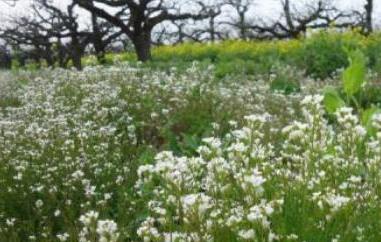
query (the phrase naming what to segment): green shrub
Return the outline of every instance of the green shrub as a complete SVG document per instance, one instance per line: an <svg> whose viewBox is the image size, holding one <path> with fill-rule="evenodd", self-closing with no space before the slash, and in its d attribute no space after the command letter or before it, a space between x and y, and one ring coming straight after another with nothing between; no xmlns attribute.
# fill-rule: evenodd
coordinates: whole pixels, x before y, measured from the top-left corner
<svg viewBox="0 0 381 242"><path fill-rule="evenodd" d="M366 55L368 58L369 63L369 67L373 69L376 73L381 73L381 54L380 56L381 50L381 34L377 33L368 38L363 45L365 46L364 51Z"/></svg>
<svg viewBox="0 0 381 242"><path fill-rule="evenodd" d="M359 40L356 39L357 35L351 33L349 37L343 35L326 31L322 31L305 40L303 46L299 52L299 66L306 70L306 74L315 78L324 79L332 77L335 71L348 65L347 55L344 49L351 49L359 47Z"/></svg>

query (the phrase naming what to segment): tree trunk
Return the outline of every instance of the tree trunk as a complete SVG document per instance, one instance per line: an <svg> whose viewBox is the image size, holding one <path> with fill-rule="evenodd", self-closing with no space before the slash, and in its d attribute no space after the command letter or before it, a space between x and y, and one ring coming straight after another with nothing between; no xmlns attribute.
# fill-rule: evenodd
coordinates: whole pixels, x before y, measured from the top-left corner
<svg viewBox="0 0 381 242"><path fill-rule="evenodd" d="M54 56L53 52L51 48L53 47L50 46L46 47L46 48L44 53L46 62L49 67L55 66L54 65L55 63Z"/></svg>
<svg viewBox="0 0 381 242"><path fill-rule="evenodd" d="M144 62L151 60L151 32L143 32L134 37L133 42L138 60Z"/></svg>
<svg viewBox="0 0 381 242"><path fill-rule="evenodd" d="M77 34L74 30L71 36L71 44L70 49L71 47L70 53L71 51L71 57L73 64L74 67L78 70L82 70L82 59L81 61L82 55L82 50L81 45Z"/></svg>
<svg viewBox="0 0 381 242"><path fill-rule="evenodd" d="M81 56L77 54L74 54L72 57L73 66L78 70L82 70L82 67Z"/></svg>
<svg viewBox="0 0 381 242"><path fill-rule="evenodd" d="M367 34L369 34L373 32L372 13L373 15L373 0L367 0L365 7L366 14L365 25L365 30Z"/></svg>
<svg viewBox="0 0 381 242"><path fill-rule="evenodd" d="M52 57L51 59L51 56L46 56L45 59L48 66L50 67L54 66L55 63Z"/></svg>
<svg viewBox="0 0 381 242"><path fill-rule="evenodd" d="M106 63L105 54L105 47L103 43L102 36L101 32L99 27L98 20L97 16L93 13L92 12L91 19L92 17L92 21L93 35L92 40L94 47L97 60L99 64L104 64ZM93 2L90 3L93 4Z"/></svg>
<svg viewBox="0 0 381 242"><path fill-rule="evenodd" d="M246 23L245 14L244 12L240 12L239 15L239 19L240 19L239 23L240 33L240 39L245 40L247 40L246 31Z"/></svg>
<svg viewBox="0 0 381 242"><path fill-rule="evenodd" d="M216 32L215 29L215 23L214 18L216 17L211 17L209 24L210 26L210 39L212 43L214 43L216 39L215 32Z"/></svg>

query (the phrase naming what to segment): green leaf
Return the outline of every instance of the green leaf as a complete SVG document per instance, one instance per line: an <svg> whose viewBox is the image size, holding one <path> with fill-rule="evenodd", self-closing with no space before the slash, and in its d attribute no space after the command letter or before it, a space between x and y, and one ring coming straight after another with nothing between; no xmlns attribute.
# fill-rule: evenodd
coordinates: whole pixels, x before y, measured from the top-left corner
<svg viewBox="0 0 381 242"><path fill-rule="evenodd" d="M329 86L324 89L324 104L326 109L329 114L332 114L336 112L336 110L340 108L345 106L345 102L341 99L339 94L335 89L334 87L329 87Z"/></svg>
<svg viewBox="0 0 381 242"><path fill-rule="evenodd" d="M352 96L358 92L359 92L363 84L366 80L365 81L366 75L366 58L364 54L359 50L354 50L356 51L349 52L349 60L350 64L347 69L343 72L343 76L342 77L344 90L347 95Z"/></svg>
<svg viewBox="0 0 381 242"><path fill-rule="evenodd" d="M362 124L366 129L368 134L372 136L373 136L376 134L376 130L373 126L372 124L372 120L375 114L377 114L381 113L381 109L380 109L376 107L372 107L364 111L362 114L361 120Z"/></svg>

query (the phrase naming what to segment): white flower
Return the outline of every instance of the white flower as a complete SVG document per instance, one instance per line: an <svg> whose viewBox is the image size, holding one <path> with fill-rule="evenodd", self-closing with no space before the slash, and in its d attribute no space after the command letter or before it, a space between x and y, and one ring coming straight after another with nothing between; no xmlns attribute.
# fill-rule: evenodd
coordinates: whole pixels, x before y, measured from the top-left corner
<svg viewBox="0 0 381 242"><path fill-rule="evenodd" d="M358 125L354 128L356 133L359 137L364 137L367 133L366 129L363 127L359 125Z"/></svg>
<svg viewBox="0 0 381 242"><path fill-rule="evenodd" d="M44 202L40 199L36 201L35 204L36 208L38 208L38 209L42 207L44 203L42 203Z"/></svg>
<svg viewBox="0 0 381 242"><path fill-rule="evenodd" d="M87 227L91 226L94 222L98 219L99 213L95 211L90 211L85 214L80 216L80 222L81 222Z"/></svg>
<svg viewBox="0 0 381 242"><path fill-rule="evenodd" d="M80 170L75 171L73 174L72 172L72 177L77 180L81 179L84 175L84 173Z"/></svg>
<svg viewBox="0 0 381 242"><path fill-rule="evenodd" d="M251 184L254 187L259 187L267 180L261 176L257 174L252 174L254 175L249 175L244 177L244 181Z"/></svg>
<svg viewBox="0 0 381 242"><path fill-rule="evenodd" d="M247 149L247 147L245 146L246 145L240 142L239 142L232 144L229 148L229 150L239 152L245 152Z"/></svg>
<svg viewBox="0 0 381 242"><path fill-rule="evenodd" d="M255 237L255 231L252 229L248 229L250 230L240 230L238 233L238 235L242 238L246 240L253 240Z"/></svg>
<svg viewBox="0 0 381 242"><path fill-rule="evenodd" d="M362 180L363 179L359 176L355 176L353 175L347 180L353 183L360 183Z"/></svg>
<svg viewBox="0 0 381 242"><path fill-rule="evenodd" d="M63 242L67 241L69 237L70 237L68 233L65 233L61 234L57 234L56 237L57 237L59 241Z"/></svg>
<svg viewBox="0 0 381 242"><path fill-rule="evenodd" d="M57 217L61 214L61 212L58 208L56 211L55 209L54 216Z"/></svg>
<svg viewBox="0 0 381 242"><path fill-rule="evenodd" d="M329 205L331 208L332 212L338 211L341 207L345 206L349 201L350 203L350 198L339 195L333 194L329 194L326 199L326 201Z"/></svg>
<svg viewBox="0 0 381 242"><path fill-rule="evenodd" d="M10 219L6 219L6 225L10 227L14 226L16 219L14 218L8 218Z"/></svg>
<svg viewBox="0 0 381 242"><path fill-rule="evenodd" d="M211 146L209 147L216 149L220 148L221 144L222 144L220 139L212 137L208 137L210 138L204 138L202 141L207 144Z"/></svg>
<svg viewBox="0 0 381 242"><path fill-rule="evenodd" d="M110 220L99 220L97 224L97 228L96 231L100 238L99 237L99 242L115 242L118 240L119 234L117 231L117 225L114 221Z"/></svg>
<svg viewBox="0 0 381 242"><path fill-rule="evenodd" d="M262 211L261 213L261 208L257 206L252 206L254 207L250 208L250 212L247 216L247 219L252 222L257 221L263 218Z"/></svg>

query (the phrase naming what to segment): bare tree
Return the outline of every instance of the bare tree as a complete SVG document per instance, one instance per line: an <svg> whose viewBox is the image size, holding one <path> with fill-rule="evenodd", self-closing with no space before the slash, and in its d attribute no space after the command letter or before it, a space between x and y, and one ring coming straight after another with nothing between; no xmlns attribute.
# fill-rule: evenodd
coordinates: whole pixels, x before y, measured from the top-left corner
<svg viewBox="0 0 381 242"><path fill-rule="evenodd" d="M14 18L10 20L7 27L3 27L1 30L0 36L8 43L12 46L18 46L18 50L28 49L29 56L33 56L33 59L38 62L43 58L49 66L54 65L54 58L52 37L41 23L36 20L29 17L21 17L19 18Z"/></svg>
<svg viewBox="0 0 381 242"><path fill-rule="evenodd" d="M151 59L152 32L155 26L165 21L170 21L188 19L203 19L207 17L203 10L196 14L189 12L181 12L179 6L178 1L152 0L142 0L138 1L130 0L73 0L78 4L90 12L120 28L131 40L135 48L138 60L145 61ZM96 3L101 4L118 9L117 14L112 14L108 12L103 8L96 5Z"/></svg>
<svg viewBox="0 0 381 242"><path fill-rule="evenodd" d="M174 30L172 31L167 31L166 33L166 37L171 43L176 44L180 44L186 42L186 41L201 42L200 30L198 29L195 30L188 27L193 26L195 25L188 22L190 21L186 20L182 20L178 21L179 20L175 21L172 21L172 25L174 26Z"/></svg>
<svg viewBox="0 0 381 242"><path fill-rule="evenodd" d="M66 51L69 55L72 61L75 68L81 71L82 67L82 62L81 60L85 52L86 48L91 41L92 36L92 32L87 29L81 30L79 25L78 16L74 10L76 5L73 1L64 9L59 8L54 5L51 1L47 0L35 0L35 4L32 6L35 12L40 19L45 23L49 22L52 18L54 21L54 27L49 30L50 34L63 41L61 42L67 41L64 45L60 45L66 47Z"/></svg>
<svg viewBox="0 0 381 242"><path fill-rule="evenodd" d="M217 18L221 15L222 11L222 8L221 10L223 4L217 2L210 8L209 8L208 12L209 18L205 20L207 21L205 26L204 27L200 26L201 27L197 28L192 32L189 35L192 39L200 42L203 41L207 41L214 42L219 39L223 39L223 33L219 30L219 26L223 23L219 22L218 22Z"/></svg>
<svg viewBox="0 0 381 242"><path fill-rule="evenodd" d="M319 0L311 2L305 5L301 9L292 4L290 0L281 0L282 8L282 15L278 20L269 25L262 21L262 24L253 25L251 28L259 34L259 37L273 37L281 39L284 38L296 38L306 34L307 29L327 28L334 24L334 26L338 28L349 27L356 24L352 20L344 21L345 18L349 19L352 15L352 13L345 13L336 9L328 0Z"/></svg>
<svg viewBox="0 0 381 242"><path fill-rule="evenodd" d="M251 26L250 22L252 21L248 19L250 7L251 8L253 6L254 2L253 0L225 0L225 4L233 9L237 15L237 17L230 17L230 20L221 22L232 27L238 31L238 35L240 39L248 39L250 36Z"/></svg>
<svg viewBox="0 0 381 242"><path fill-rule="evenodd" d="M108 47L109 46L117 39L122 35L122 32L118 30L115 30L114 26L110 23L106 21L99 19L95 14L91 14L91 20L92 36L90 40L92 42L98 62L103 65L106 61L105 55Z"/></svg>

